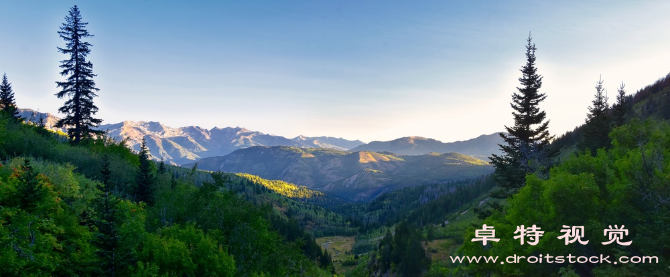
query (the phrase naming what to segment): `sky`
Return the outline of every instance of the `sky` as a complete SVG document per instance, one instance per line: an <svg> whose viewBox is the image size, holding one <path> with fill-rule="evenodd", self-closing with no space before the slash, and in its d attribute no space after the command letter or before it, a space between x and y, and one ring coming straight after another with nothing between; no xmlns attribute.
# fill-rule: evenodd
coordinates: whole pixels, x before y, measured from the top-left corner
<svg viewBox="0 0 670 277"><path fill-rule="evenodd" d="M58 92L55 81L63 81L58 65L67 57L56 50L65 42L56 34L71 6L77 5L92 37L87 39L93 46L87 60L92 62L99 97L94 100L99 109L97 116L107 123L126 121L159 121L167 126L238 127L288 137L302 135L385 141L407 136L423 136L447 142L467 139L500 131L513 123L509 102L519 83L520 69L525 63L525 43L530 33L536 46L538 73L544 77L541 91L549 97L539 105L547 114L551 133L560 135L583 123L594 95L596 82L601 78L613 104L617 89L623 82L629 95L670 73L670 1L319 1L140 1L0 1L0 72L5 72L12 84L18 106L55 114L64 101L53 96Z"/></svg>

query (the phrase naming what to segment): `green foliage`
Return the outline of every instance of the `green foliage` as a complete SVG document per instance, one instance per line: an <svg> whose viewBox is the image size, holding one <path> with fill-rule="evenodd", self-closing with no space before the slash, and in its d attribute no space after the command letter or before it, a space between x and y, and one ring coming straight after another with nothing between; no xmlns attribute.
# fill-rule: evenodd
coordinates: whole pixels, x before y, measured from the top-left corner
<svg viewBox="0 0 670 277"><path fill-rule="evenodd" d="M322 251L310 236L293 220L284 233L274 226L274 222L290 222L284 219L274 220L279 215L269 206L257 207L226 189L226 177L222 174L215 174L208 179L202 179L199 171L192 176L175 167L165 166L165 173L154 176L155 200L149 205L130 201L140 166L140 157L130 152L123 143L114 143L106 138L71 147L67 140L50 133L38 133L37 127L10 121L0 116L0 151L3 155L0 167L0 275L128 276L162 275L175 276L231 276L244 275L275 276L294 275L323 276L327 273L318 266L321 258L323 267L332 270L332 263L325 263L321 255ZM194 180L213 180L213 183L203 182L200 188L192 184ZM37 158L26 159L22 157L5 160L12 155L29 155ZM153 162L146 160L145 164L153 172Z"/></svg>
<svg viewBox="0 0 670 277"><path fill-rule="evenodd" d="M422 237L415 227L402 220L396 227L393 235L389 230L386 234L380 241L377 247L377 254L371 254L376 256L372 262L373 264L369 270L373 273L385 274L389 272L395 273L399 276L420 276L426 269L430 267L430 259L421 244Z"/></svg>
<svg viewBox="0 0 670 277"><path fill-rule="evenodd" d="M166 170L166 164L165 164L163 159L161 159L161 163L160 161L157 171L158 174L162 174L166 172L167 168Z"/></svg>
<svg viewBox="0 0 670 277"><path fill-rule="evenodd" d="M301 247L305 241L280 236L281 232L275 231L271 223L265 218L273 218L272 211L268 205L263 208L254 206L230 191L224 190L224 178L214 173L214 183L205 182L200 189L185 183L178 183L174 190L170 189L170 184L165 184L158 187L155 204L148 209L148 229L158 232L163 228L178 225L185 225L191 222L227 249L228 253L234 257L237 275L250 275L254 273L264 273L273 276L289 274L297 274L301 269L311 271L315 275L320 274L314 261L302 255ZM300 232L291 232L292 235L300 235Z"/></svg>
<svg viewBox="0 0 670 277"><path fill-rule="evenodd" d="M178 225L162 228L155 234L148 234L143 244L143 249L138 254L139 272L147 271L162 276L235 276L236 269L233 257L227 253L217 241L192 224L182 227Z"/></svg>
<svg viewBox="0 0 670 277"><path fill-rule="evenodd" d="M92 197L87 190L92 188L93 182L80 182L79 178L72 173L71 169L59 167L52 164L23 159L15 159L0 169L0 236L2 242L0 250L0 275L42 275L53 272L59 272L65 275L86 275L92 272L95 259L92 248L88 242L92 234L87 227L79 224L82 211L81 204Z"/></svg>
<svg viewBox="0 0 670 277"><path fill-rule="evenodd" d="M34 172L29 159L24 159L24 164L18 168L16 176L18 183L16 188L17 192L16 198L21 209L29 211L33 211L42 203L42 199L45 197L46 191L43 187L45 180L42 178L38 179L36 173Z"/></svg>
<svg viewBox="0 0 670 277"><path fill-rule="evenodd" d="M236 176L240 177L249 181L251 185L255 186L259 186L259 185L277 193L284 196L294 198L308 198L321 197L324 195L321 191L312 190L304 186L299 186L286 182L279 180L268 180L249 174L241 173L237 173Z"/></svg>
<svg viewBox="0 0 670 277"><path fill-rule="evenodd" d="M100 160L103 155L108 154L112 171L111 179L114 186L123 194L131 194L129 187L135 183L136 178L135 169L138 164L138 156L134 154L126 147L123 141L118 143L106 137L75 147L65 144L66 138L50 132L44 133L39 127L6 120L0 116L0 129L5 131L0 134L3 138L0 142L0 158L8 158L21 156L36 157L56 163L73 165L75 172L82 174L91 179L99 179L100 173Z"/></svg>
<svg viewBox="0 0 670 277"><path fill-rule="evenodd" d="M100 261L99 265L102 273L109 276L115 276L117 269L123 267L123 254L119 252L119 228L120 224L117 206L120 201L112 192L111 179L111 173L109 160L109 156L105 155L102 159L100 172L102 176L102 180L98 187L101 193L92 203L94 215L92 221L97 230L95 233L92 243L99 248L96 252Z"/></svg>
<svg viewBox="0 0 670 277"><path fill-rule="evenodd" d="M428 185L402 189L384 194L368 203L344 205L334 210L350 220L353 226L359 227L360 232L364 233L385 226L391 226L404 220L416 225L421 226L431 223L441 223L450 214L461 209L465 205L469 204L496 185L490 175L477 179L450 183L446 184ZM355 250L356 253L361 253Z"/></svg>
<svg viewBox="0 0 670 277"><path fill-rule="evenodd" d="M281 220L295 222L298 226L290 227L295 230L303 228L315 237L334 235L355 235L358 231L358 226L346 218L323 207L342 204L342 201L317 191L311 190L278 180L266 180L259 177L247 174L224 174L228 181L222 185L223 189L237 194L257 206L268 205L275 207ZM273 226L278 230L283 230L284 223L276 225L279 221L271 220ZM296 198L289 198L284 195L292 195ZM209 182L205 180L203 187ZM213 176L219 174L214 172Z"/></svg>
<svg viewBox="0 0 670 277"><path fill-rule="evenodd" d="M659 263L612 265L600 264L594 265L574 264L574 269L565 269L563 264L536 263L470 264L469 268L475 275L490 272L501 275L521 274L550 276L573 271L580 275L649 275L662 276L670 274L666 265L670 255L666 247L670 241L667 231L667 223L670 218L670 189L670 125L664 121L647 120L643 122L635 119L628 124L615 129L611 134L613 148L608 151L600 149L595 157L588 154L573 156L551 170L551 178L543 180L534 175L527 177L526 186L510 199L504 212L496 212L483 223L494 227L500 241L484 248L480 242L471 242L475 232L472 228L466 235L461 254L507 257L512 255L525 256L544 254L559 255L589 256L602 254L611 256L612 261L621 256L658 256ZM546 231L537 246L523 245L513 238L516 226L534 224ZM565 245L564 241L557 239L563 226L584 226L586 245L575 243ZM602 245L610 239L602 232L611 225L624 225L630 232L622 241L633 241L630 246L621 246L616 244Z"/></svg>

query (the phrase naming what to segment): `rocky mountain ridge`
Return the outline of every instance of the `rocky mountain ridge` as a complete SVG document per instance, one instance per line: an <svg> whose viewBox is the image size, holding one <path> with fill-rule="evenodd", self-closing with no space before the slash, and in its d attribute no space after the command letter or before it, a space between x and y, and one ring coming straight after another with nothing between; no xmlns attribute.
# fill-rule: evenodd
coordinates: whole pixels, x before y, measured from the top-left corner
<svg viewBox="0 0 670 277"><path fill-rule="evenodd" d="M391 152L401 155L424 155L430 153L446 153L455 152L486 160L493 153L499 153L499 148L497 144L502 142L498 134L483 135L470 140L447 143L428 138L418 137L405 137L390 141L375 141L365 144L359 140L349 140L331 137L311 137L301 136L290 138L262 133L239 127L212 128L208 129L197 126L191 126L176 128L167 126L159 122L135 121L126 121L117 123L100 125L98 129L106 131L108 135L118 141L123 139L127 139L127 145L135 151L139 151L142 138L146 138L149 151L154 160L163 160L168 163L179 165L196 162L203 158L224 156L240 149L256 146L285 146L307 148L325 148L343 151ZM52 129L59 118L53 115L27 109L20 109L20 115L30 121L38 122L42 117L45 127Z"/></svg>
<svg viewBox="0 0 670 277"><path fill-rule="evenodd" d="M176 128L167 126L159 122L136 121L126 121L118 123L100 125L97 129L106 131L109 136L118 141L126 139L129 147L138 152L143 138L147 139L147 146L153 159L177 165L194 162L202 158L226 155L236 150L253 146L288 146L308 148L328 148L340 150L347 150L362 144L362 141L330 137L313 137L299 136L292 139L281 136L267 134L240 127L233 127L207 129L197 126L191 126ZM53 127L59 118L48 113L43 113L27 109L20 109L20 115L29 121L37 123L40 118L44 119L45 127L56 131Z"/></svg>
<svg viewBox="0 0 670 277"><path fill-rule="evenodd" d="M498 132L487 135L482 135L476 138L463 141L459 141L446 143L433 139L415 136L401 138L390 141L375 141L352 148L351 151L368 151L381 152L386 151L403 155L424 155L432 152L443 153L455 152L476 157L485 160L492 154L500 154L500 150L498 144L502 144L503 141Z"/></svg>

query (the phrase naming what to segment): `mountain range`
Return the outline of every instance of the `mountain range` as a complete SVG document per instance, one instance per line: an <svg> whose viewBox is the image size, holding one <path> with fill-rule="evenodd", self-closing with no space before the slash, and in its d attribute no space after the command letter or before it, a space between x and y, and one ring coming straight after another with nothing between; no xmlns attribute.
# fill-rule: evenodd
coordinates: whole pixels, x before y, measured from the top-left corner
<svg viewBox="0 0 670 277"><path fill-rule="evenodd" d="M191 126L175 128L164 125L160 122L132 121L125 121L120 123L99 125L98 129L107 131L108 135L117 140L126 139L126 144L135 151L139 151L142 139L146 138L148 150L154 160L163 160L168 163L178 165L193 163L203 158L224 156L237 150L254 146L285 146L305 148L325 148L343 151L391 152L402 155L424 155L430 153L446 153L455 152L486 160L492 154L500 153L498 144L503 142L498 134L483 135L469 140L446 143L428 138L414 136L401 138L390 141L374 141L366 144L359 140L349 140L331 137L314 137L298 136L294 138L272 135L239 127L214 128L208 129L197 126ZM53 115L28 109L20 109L20 116L36 123L42 118L46 127L52 129L59 118Z"/></svg>
<svg viewBox="0 0 670 277"><path fill-rule="evenodd" d="M372 151L376 152L387 151L403 155L424 155L432 152L443 153L455 152L480 158L486 159L492 154L500 154L500 150L498 144L503 143L499 133L495 133L487 135L482 135L476 138L468 140L446 143L433 139L414 136L401 138L390 141L375 141L352 148L351 151Z"/></svg>
<svg viewBox="0 0 670 277"><path fill-rule="evenodd" d="M225 156L204 158L197 163L198 169L251 174L270 180L281 180L325 192L335 194L348 200L359 201L367 201L382 193L400 188L424 184L442 183L477 177L492 172L493 168L486 161L456 153L433 153L422 155L401 155L388 152L347 151L319 148L302 148L281 146L269 147L255 146L237 150Z"/></svg>
<svg viewBox="0 0 670 277"><path fill-rule="evenodd" d="M106 131L109 136L117 140L125 139L128 146L135 151L139 151L142 139L146 139L149 151L153 159L159 160L178 165L197 161L201 158L226 155L236 150L253 146L288 146L308 148L328 148L340 150L348 150L364 143L362 141L322 136L318 137L299 136L291 139L286 137L267 134L239 127L231 128L232 127L207 129L197 126L191 126L176 128L166 126L159 122L133 121L125 121L120 123L100 125L97 129ZM46 127L55 130L52 126L60 119L48 113L42 113L28 109L20 109L20 116L37 123L42 117Z"/></svg>
<svg viewBox="0 0 670 277"><path fill-rule="evenodd" d="M226 155L236 150L253 146L289 146L309 148L329 148L343 150L362 144L362 141L352 141L339 138L325 137L307 137L301 136L291 139L280 136L266 134L239 127L233 127L207 129L196 126L190 126L178 128L169 127L157 122L141 122L125 121L120 123L100 125L99 129L107 131L110 136L116 138L128 138L128 145L138 151L142 138L145 138L151 154L156 159L176 164L183 164L197 161L202 158Z"/></svg>

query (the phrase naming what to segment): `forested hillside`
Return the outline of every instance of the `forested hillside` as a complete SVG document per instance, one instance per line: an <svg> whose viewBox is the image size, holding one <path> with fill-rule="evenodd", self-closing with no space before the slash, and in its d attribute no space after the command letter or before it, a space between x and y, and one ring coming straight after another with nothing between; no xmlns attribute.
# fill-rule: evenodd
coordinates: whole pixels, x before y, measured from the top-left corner
<svg viewBox="0 0 670 277"><path fill-rule="evenodd" d="M238 150L226 156L203 159L198 163L198 167L205 170L248 173L268 179L277 179L340 196L345 199L359 201L368 201L383 193L406 187L426 184L445 183L474 178L491 172L492 168L485 161L456 153L440 154L436 153L414 156L407 156L384 152L380 153L363 151L355 152L315 148L275 147L252 147Z"/></svg>
<svg viewBox="0 0 670 277"><path fill-rule="evenodd" d="M527 172L523 185L503 204L491 205L492 211L479 213L487 219L467 231L463 245L456 255L499 257L503 258L525 256L526 261L498 263L483 263L467 262L451 265L453 273L464 270L472 274L567 276L664 276L670 274L667 264L670 257L667 246L670 241L666 226L670 216L669 196L670 175L670 128L666 106L669 101L669 75L631 95L626 95L623 83L619 88L615 103L610 107L604 94L601 80L597 83L595 96L585 124L553 141L549 148L557 156L548 171L539 170ZM485 245L473 239L482 237L476 235L476 229L481 231L484 225L493 227L500 241ZM599 262L584 262L576 260L598 255ZM546 262L535 262L542 257L544 253Z"/></svg>
<svg viewBox="0 0 670 277"><path fill-rule="evenodd" d="M224 188L223 177L215 174L212 182L205 182L198 188L187 178L175 178L170 166L150 164L149 173L151 177L149 202L137 202L139 194L141 158L122 145L105 138L72 147L66 138L39 127L27 125L3 116L0 120L0 174L2 224L0 234L3 238L1 275L49 275L53 274L88 275L112 274L121 276L134 275L207 275L228 276L264 274L272 276L290 274L324 275L332 267L327 256L298 226L286 231L291 222L277 215L270 206L255 206Z"/></svg>
<svg viewBox="0 0 670 277"><path fill-rule="evenodd" d="M5 224L2 231L11 243L4 250L5 272L9 274L30 269L37 275L52 272L68 272L72 274L99 274L113 270L118 276L158 273L180 275L249 275L262 272L272 275L305 273L314 276L333 270L329 255L314 242L314 237L338 235L361 236L356 252L363 254L375 249L376 240L361 239L409 217L413 226L439 221L491 188L476 181L408 188L386 195L370 203L346 206L333 212L320 206L340 207L344 202L311 190L280 181L271 181L247 174L207 173L203 171L173 167L163 164L150 163L153 193L148 202L137 202L141 159L124 145L107 138L93 141L77 146L71 146L65 137L39 127L22 123L3 117L0 127L2 161L3 209ZM53 219L55 231L30 223L32 217ZM50 245L60 245L75 252L53 253ZM29 238L39 233L44 243L32 245ZM42 207L54 210L54 215L33 207ZM183 248L188 244L202 245L195 249ZM160 258L167 255L175 256L171 261ZM26 235L13 235L14 229ZM32 189L25 187L31 183L37 187ZM67 259L71 263L60 263L60 259Z"/></svg>
<svg viewBox="0 0 670 277"><path fill-rule="evenodd" d="M666 226L669 219L668 192L670 185L668 175L670 165L667 158L670 154L670 127L666 121L634 119L628 124L615 129L611 134L613 148L598 151L596 157L586 152L566 159L559 165L551 169L549 179L531 175L527 179L526 184L508 203L503 211L496 212L482 223L494 227L501 241L492 247L482 247L481 243L470 242L475 233L471 229L468 233L461 253L465 255L480 255L506 257L511 255L526 256L548 253L555 256L591 256L595 254L609 256L613 262L620 257L652 256L657 258L644 264L624 264L619 266L610 264L532 264L524 263L499 265L474 263L468 266L475 273L495 272L502 275L517 273L552 275L561 272L572 272L582 275L614 276L619 275L645 275L662 276L668 273L667 263L669 256L667 245L670 240ZM519 244L518 240L512 239L516 226L538 225L544 232L539 243L532 246ZM583 226L585 243L564 243L559 237L567 226ZM620 243L609 245L612 240L604 231L611 226L628 230ZM623 242L632 242L629 246Z"/></svg>

